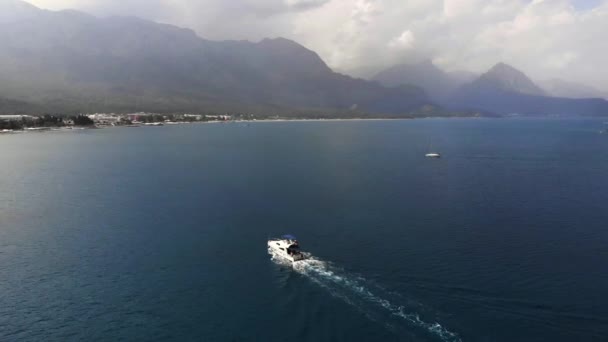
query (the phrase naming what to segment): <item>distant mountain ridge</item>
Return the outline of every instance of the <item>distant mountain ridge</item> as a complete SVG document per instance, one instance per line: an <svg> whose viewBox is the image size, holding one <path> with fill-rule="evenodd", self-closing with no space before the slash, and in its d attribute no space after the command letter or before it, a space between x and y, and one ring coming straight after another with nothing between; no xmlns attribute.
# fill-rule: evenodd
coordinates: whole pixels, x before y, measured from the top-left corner
<svg viewBox="0 0 608 342"><path fill-rule="evenodd" d="M479 77L465 72L445 72L428 61L413 65L399 65L379 73L370 81L354 78L332 71L317 53L285 38L265 39L259 42L205 40L191 30L131 17L100 18L76 11L46 11L19 0L0 0L0 100L0 113L20 111L35 112L42 110L50 112L143 111L168 112L204 111L213 112L257 112L267 114L294 112L355 112L397 115L448 113L433 104L438 103L461 114L470 111L482 113L536 115L608 115L608 102L602 99L573 99L553 96L560 93L554 89L543 90L520 70L501 62ZM560 92L567 88L562 81Z"/></svg>
<svg viewBox="0 0 608 342"><path fill-rule="evenodd" d="M420 86L433 100L441 102L451 95L459 86L470 80L470 74L462 72L455 72L451 73L445 72L434 65L432 61L427 60L420 63L412 64L399 64L377 73L372 79L386 86L393 87L406 84Z"/></svg>
<svg viewBox="0 0 608 342"><path fill-rule="evenodd" d="M493 113L501 115L511 115L515 114L526 115L608 115L608 102L599 98L588 98L572 96L554 96L561 95L569 89L576 89L581 93L590 91L582 86L564 82L559 83L561 93L555 94L555 87L548 92L543 89L521 71L503 62L498 63L480 76L475 76L470 73L460 72L447 73L434 65L429 60L421 63L396 65L377 74L373 79L387 86L394 86L405 84L417 85L424 89L431 98L452 111L479 111L483 113Z"/></svg>
<svg viewBox="0 0 608 342"><path fill-rule="evenodd" d="M0 0L0 23L6 23L21 20L34 18L36 16L41 13L41 10L34 6L26 2L17 0Z"/></svg>
<svg viewBox="0 0 608 342"><path fill-rule="evenodd" d="M536 116L556 115L563 116L585 115L600 116L608 115L608 101L601 99L574 99L549 96L522 72L504 63L499 63L474 81L459 88L446 104L452 108L482 110L505 115L510 115L514 114Z"/></svg>
<svg viewBox="0 0 608 342"><path fill-rule="evenodd" d="M603 92L590 86L568 81L561 79L556 78L544 81L539 84L550 96L559 97L580 99L583 98L599 98L608 99L608 92Z"/></svg>
<svg viewBox="0 0 608 342"><path fill-rule="evenodd" d="M494 66L487 72L483 74L476 80L472 84L473 87L487 88L486 87L498 89L508 92L538 96L544 96L547 94L529 78L524 73L513 67L501 62Z"/></svg>
<svg viewBox="0 0 608 342"><path fill-rule="evenodd" d="M259 107L264 110L295 108L321 110L325 109L346 110L353 108L363 111L396 114L405 114L431 103L424 91L414 86L385 87L373 82L353 78L333 72L315 52L287 39L266 39L256 43L241 41L211 41L200 38L191 30L130 17L99 18L77 11L45 11L18 0L0 0L0 96L57 110L66 109L78 111L126 111L139 110L162 111L239 110Z"/></svg>

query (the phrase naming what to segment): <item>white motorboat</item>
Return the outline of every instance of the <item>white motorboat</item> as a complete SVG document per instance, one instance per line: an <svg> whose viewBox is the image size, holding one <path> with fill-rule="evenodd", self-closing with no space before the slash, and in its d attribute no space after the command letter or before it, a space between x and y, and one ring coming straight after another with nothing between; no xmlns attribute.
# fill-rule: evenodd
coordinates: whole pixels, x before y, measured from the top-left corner
<svg viewBox="0 0 608 342"><path fill-rule="evenodd" d="M306 259L307 255L302 252L299 247L299 244L295 236L291 235L285 235L280 238L274 238L268 240L268 244L269 252L290 261L295 262Z"/></svg>

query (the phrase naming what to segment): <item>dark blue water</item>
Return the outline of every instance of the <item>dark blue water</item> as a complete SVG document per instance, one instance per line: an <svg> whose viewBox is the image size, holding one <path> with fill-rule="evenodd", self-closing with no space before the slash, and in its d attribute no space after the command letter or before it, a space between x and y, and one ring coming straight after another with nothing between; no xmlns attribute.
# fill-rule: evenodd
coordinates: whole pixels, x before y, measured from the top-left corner
<svg viewBox="0 0 608 342"><path fill-rule="evenodd" d="M130 340L265 341L604 341L608 340L608 137L598 133L604 124L597 120L464 120L443 120L259 123L129 128L0 136L0 341ZM294 269L272 260L265 247L267 237L292 232L316 258ZM423 158L431 143L445 158L434 160Z"/></svg>

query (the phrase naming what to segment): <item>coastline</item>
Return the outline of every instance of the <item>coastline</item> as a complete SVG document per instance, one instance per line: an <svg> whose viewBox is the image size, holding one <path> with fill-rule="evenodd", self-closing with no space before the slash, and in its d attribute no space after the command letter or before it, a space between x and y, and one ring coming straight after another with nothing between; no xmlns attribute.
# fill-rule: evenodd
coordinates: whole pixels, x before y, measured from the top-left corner
<svg viewBox="0 0 608 342"><path fill-rule="evenodd" d="M334 118L326 119L322 118L308 119L303 118L291 119L287 118L277 119L251 119L241 120L219 121L179 122L172 122L157 124L151 124L123 125L109 126L103 125L75 127L32 127L19 130L0 130L0 136L5 135L33 133L56 132L68 132L103 129L118 128L135 128L175 126L198 124L232 124L245 123L249 124L254 123L274 123L297 122L331 122L354 121L405 121L414 120L445 119L480 119L485 117L472 117L438 117L396 118Z"/></svg>

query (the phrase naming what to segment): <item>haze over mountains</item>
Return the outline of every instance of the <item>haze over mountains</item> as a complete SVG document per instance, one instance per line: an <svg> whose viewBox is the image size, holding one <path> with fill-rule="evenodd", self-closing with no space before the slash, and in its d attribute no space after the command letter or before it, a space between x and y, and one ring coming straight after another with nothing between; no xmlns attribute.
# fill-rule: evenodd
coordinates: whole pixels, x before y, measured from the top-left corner
<svg viewBox="0 0 608 342"><path fill-rule="evenodd" d="M502 114L514 112L533 115L563 114L608 115L608 103L603 100L576 100L551 98L521 72L504 64L500 64L475 80L469 73L445 73L429 62L414 66L401 65L380 73L371 81L349 77L332 71L315 52L287 39L265 39L256 43L244 41L210 41L199 37L191 30L130 17L116 17L100 18L76 11L45 11L18 0L0 0L0 113L37 112L153 111L157 112L214 111L253 111L284 114L295 111L360 111L383 114L404 115L436 103L455 110L478 110ZM571 112L555 111L556 107L565 108Z"/></svg>
<svg viewBox="0 0 608 342"><path fill-rule="evenodd" d="M556 86L543 89L530 79L524 73L509 65L499 62L487 72L469 81L455 77L456 73L447 73L434 66L429 60L419 64L400 65L381 72L373 78L383 84L389 86L408 84L415 84L420 86L435 100L447 108L463 110L475 110L505 115L510 114L533 115L608 115L608 102L601 95L599 91L595 92L590 88L563 81L558 83L552 82Z"/></svg>
<svg viewBox="0 0 608 342"><path fill-rule="evenodd" d="M346 110L352 108L375 112L404 113L418 108L430 102L419 88L408 86L387 89L375 83L334 73L314 52L286 39L267 39L257 43L242 41L227 41L217 42L201 39L193 31L130 17L97 18L83 13L72 11L53 12L41 10L17 0L2 0L0 28L0 93L2 97L34 104L43 104L54 110L65 109L91 111L105 110L196 111L207 109L249 109L258 105L265 110L284 107Z"/></svg>
<svg viewBox="0 0 608 342"><path fill-rule="evenodd" d="M409 84L416 85L424 89L433 100L441 102L445 100L460 86L464 84L468 81L472 81L475 76L473 76L468 79L463 77L462 73L448 73L441 70L434 65L429 59L419 64L403 64L394 66L377 74L372 79L386 86L393 87L405 84Z"/></svg>
<svg viewBox="0 0 608 342"><path fill-rule="evenodd" d="M601 98L608 99L608 92L603 92L593 87L578 83L572 82L557 78L553 78L553 79L541 81L538 84L550 95L555 97L576 98L578 99L583 98Z"/></svg>
<svg viewBox="0 0 608 342"><path fill-rule="evenodd" d="M504 63L499 63L476 80L461 87L451 96L447 105L452 107L473 109L489 111L494 113L508 115L527 115L531 116L554 115L564 116L583 115L608 115L608 102L603 99L573 99L548 96L546 92L539 87L522 72Z"/></svg>

